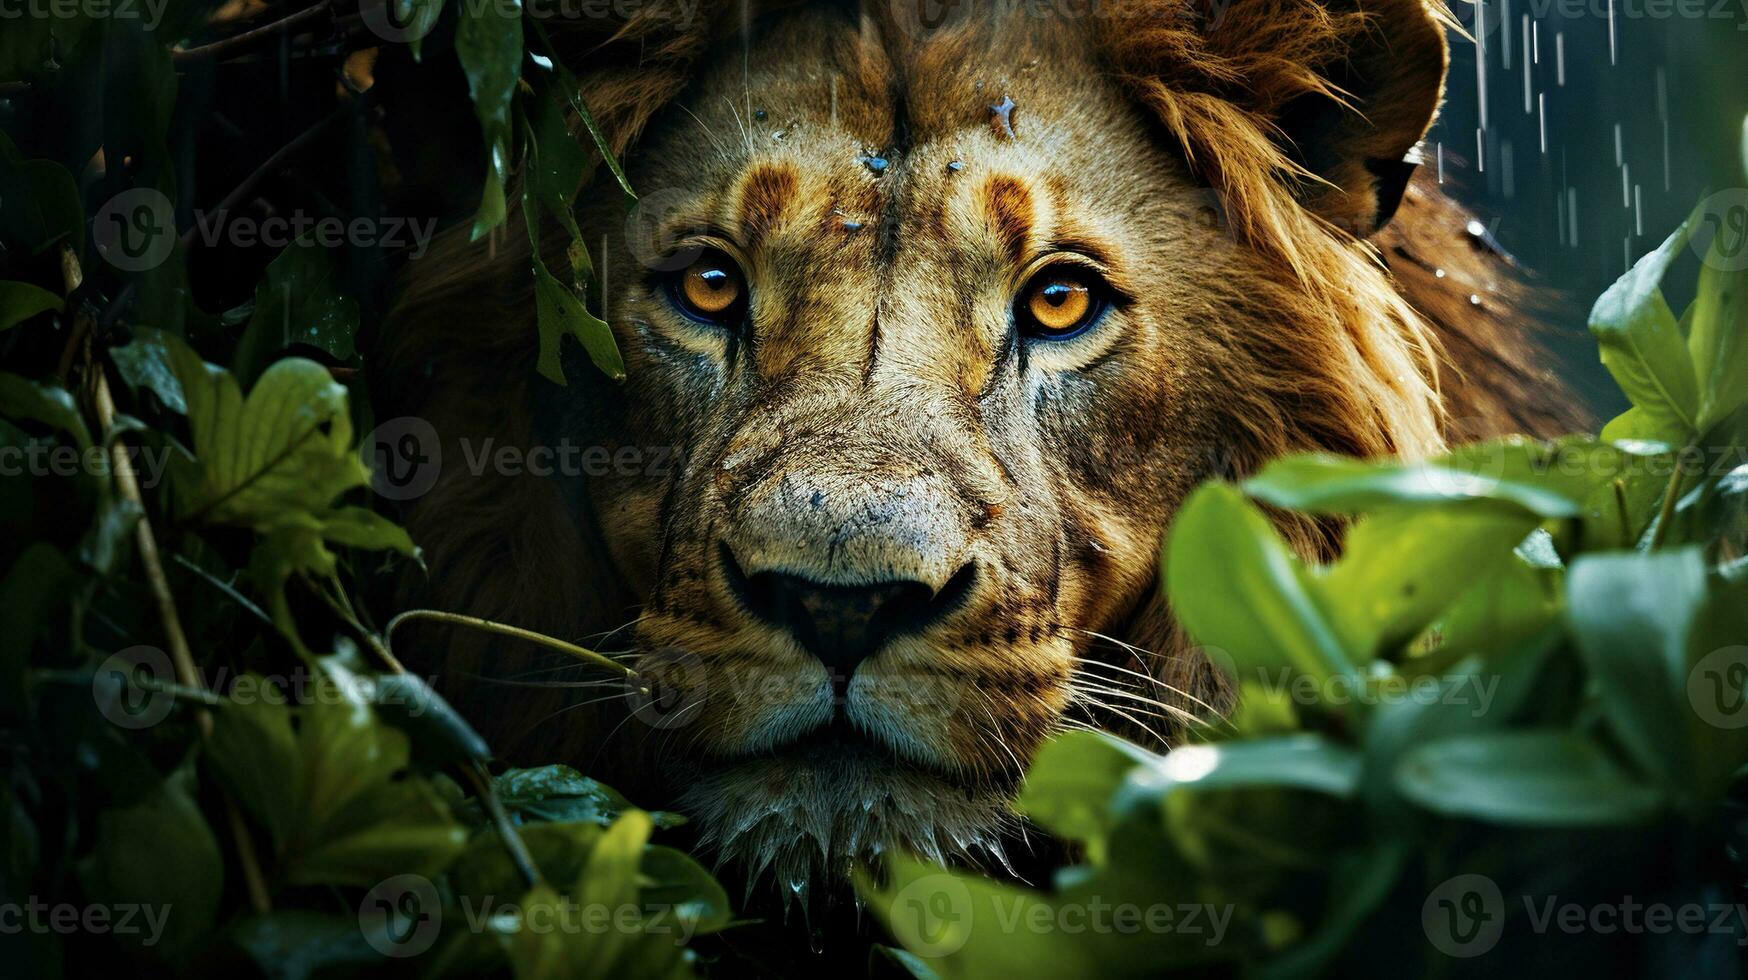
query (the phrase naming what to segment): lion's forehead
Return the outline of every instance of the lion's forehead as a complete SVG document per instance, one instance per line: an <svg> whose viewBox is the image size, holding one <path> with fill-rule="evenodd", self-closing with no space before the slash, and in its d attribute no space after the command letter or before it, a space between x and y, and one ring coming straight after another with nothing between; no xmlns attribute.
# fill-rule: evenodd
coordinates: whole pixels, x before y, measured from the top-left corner
<svg viewBox="0 0 1748 980"><path fill-rule="evenodd" d="M1052 238L1149 239L1180 195L1141 193L1135 181L1188 184L1134 104L1066 25L1052 41L1041 41L1036 30L934 37L882 36L821 13L803 13L779 21L746 47L705 61L710 65L654 132L641 164L643 184L688 199L675 220L709 220L762 245L798 250L857 250L858 239L875 247L869 255L896 258L898 243L919 246L904 253L928 258L952 257L925 246L950 242L979 262Z"/></svg>

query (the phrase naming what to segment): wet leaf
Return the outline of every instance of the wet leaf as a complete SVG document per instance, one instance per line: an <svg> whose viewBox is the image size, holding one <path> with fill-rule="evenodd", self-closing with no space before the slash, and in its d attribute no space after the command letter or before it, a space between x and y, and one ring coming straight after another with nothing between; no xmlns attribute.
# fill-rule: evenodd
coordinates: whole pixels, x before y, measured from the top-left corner
<svg viewBox="0 0 1748 980"><path fill-rule="evenodd" d="M163 779L157 790L135 804L98 813L93 850L79 865L79 875L89 900L113 907L123 904L136 904L162 917L161 951L174 958L185 954L211 936L226 878L224 862L215 836L194 800L195 779L192 765L186 765ZM151 937L144 927L132 935L136 942Z"/></svg>
<svg viewBox="0 0 1748 980"><path fill-rule="evenodd" d="M1580 437L1545 443L1518 437L1465 446L1427 461L1367 461L1322 454L1292 456L1270 464L1243 485L1247 493L1274 506L1323 514L1356 514L1387 508L1446 508L1456 505L1472 508L1512 510L1542 517L1569 517L1581 514L1587 497L1615 474L1634 465L1642 453Z"/></svg>
<svg viewBox="0 0 1748 980"><path fill-rule="evenodd" d="M1209 483L1194 492L1178 512L1168 536L1163 574L1170 604L1185 628L1201 645L1223 650L1241 672L1286 666L1319 682L1355 673L1343 640L1319 599L1313 575L1287 548L1263 514L1229 486Z"/></svg>
<svg viewBox="0 0 1748 980"><path fill-rule="evenodd" d="M33 253L39 253L64 241L77 253L84 245L84 213L77 186L71 174L63 166L48 160L0 160L0 242Z"/></svg>
<svg viewBox="0 0 1748 980"><path fill-rule="evenodd" d="M596 367L615 381L625 378L624 364L609 325L591 314L573 289L560 282L548 271L540 254L538 209L533 186L524 188L522 205L532 244L532 270L535 278L537 323L539 334L538 372L554 384L567 385L562 366L562 343L565 336L572 336L582 343Z"/></svg>
<svg viewBox="0 0 1748 980"><path fill-rule="evenodd" d="M1651 428L1667 441L1683 443L1698 432L1699 391L1694 366L1674 315L1663 298L1659 285L1668 267L1686 243L1690 228L1685 224L1655 250L1642 258L1598 299L1590 314L1589 327L1601 347L1602 361Z"/></svg>
<svg viewBox="0 0 1748 980"><path fill-rule="evenodd" d="M551 765L532 769L510 769L495 778L494 785L500 801L520 822L588 822L604 827L614 822L619 816L635 807L615 790L564 765ZM682 825L686 821L678 814L656 811L649 814L656 827L666 828Z"/></svg>
<svg viewBox="0 0 1748 980"><path fill-rule="evenodd" d="M0 373L0 414L15 419L29 419L71 435L81 450L90 450L93 445L92 439L71 393L57 384L32 382L17 375Z"/></svg>
<svg viewBox="0 0 1748 980"><path fill-rule="evenodd" d="M292 357L268 367L245 401L235 378L221 368L205 363L184 346L172 346L170 358L186 397L201 480L195 497L183 502L183 512L216 523L242 524L265 531L307 515L325 512L336 495L368 483L368 473L354 450L345 389L316 363Z"/></svg>
<svg viewBox="0 0 1748 980"><path fill-rule="evenodd" d="M1558 827L1609 826L1651 820L1666 804L1659 791L1631 779L1590 741L1573 732L1534 730L1475 734L1443 738L1406 753L1396 773L1396 785L1405 796L1423 807L1447 816L1529 826Z"/></svg>
<svg viewBox="0 0 1748 980"><path fill-rule="evenodd" d="M517 0L501 3L461 5L455 44L480 124L487 157L487 172L481 203L471 233L476 240L503 222L507 214L505 195L511 164L511 109L524 53L521 3Z"/></svg>
<svg viewBox="0 0 1748 980"><path fill-rule="evenodd" d="M339 361L349 361L355 356L354 341L359 315L357 302L342 289L328 249L305 237L286 248L272 261L256 289L252 316L240 336L233 371L242 384L251 384L284 349L298 343L319 348Z"/></svg>
<svg viewBox="0 0 1748 980"><path fill-rule="evenodd" d="M143 388L154 393L165 407L178 414L187 414L187 405L180 381L177 377L170 358L170 345L175 338L166 339L159 331L141 330L133 341L126 345L112 348L110 354L123 380L136 391Z"/></svg>
<svg viewBox="0 0 1748 980"><path fill-rule="evenodd" d="M1575 560L1568 575L1568 614L1577 646L1595 680L1611 729L1644 774L1672 791L1685 786L1694 762L1685 735L1691 711L1687 702L1687 645L1692 625L1706 598L1706 570L1698 548L1666 552L1587 555Z"/></svg>
<svg viewBox="0 0 1748 980"><path fill-rule="evenodd" d="M0 332L13 327L38 314L48 311L60 311L65 304L58 295L28 283L12 281L0 281Z"/></svg>

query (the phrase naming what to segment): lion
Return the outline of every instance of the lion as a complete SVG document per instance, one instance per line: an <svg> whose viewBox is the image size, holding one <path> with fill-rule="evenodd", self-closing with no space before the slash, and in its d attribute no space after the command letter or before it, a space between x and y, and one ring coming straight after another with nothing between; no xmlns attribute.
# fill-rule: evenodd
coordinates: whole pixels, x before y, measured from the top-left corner
<svg viewBox="0 0 1748 980"><path fill-rule="evenodd" d="M1015 790L1040 742L1067 727L1107 727L1162 748L1227 704L1219 675L1176 628L1157 588L1160 544L1182 499L1202 480L1239 478L1286 452L1425 457L1455 438L1564 429L1569 412L1524 325L1530 300L1505 257L1413 162L1443 97L1449 18L1424 0L1138 0L1122 4L862 3L648 7L629 20L549 23L641 201L630 214L604 167L580 195L605 317L626 363L623 382L592 368L579 344L566 345L564 387L539 377L528 237L519 217L487 243L454 231L409 269L375 355L378 416L418 415L439 434L446 462L492 447L597 446L616 464L545 475L450 464L405 515L428 560L427 603L598 645L680 700L650 702L574 672L535 647L429 631L430 669L508 757L569 762L685 811L724 861L799 892L889 848L948 860L1001 861ZM1337 530L1282 516L1282 527L1308 557L1331 554ZM552 222L538 230L547 266L562 269L568 236Z"/></svg>

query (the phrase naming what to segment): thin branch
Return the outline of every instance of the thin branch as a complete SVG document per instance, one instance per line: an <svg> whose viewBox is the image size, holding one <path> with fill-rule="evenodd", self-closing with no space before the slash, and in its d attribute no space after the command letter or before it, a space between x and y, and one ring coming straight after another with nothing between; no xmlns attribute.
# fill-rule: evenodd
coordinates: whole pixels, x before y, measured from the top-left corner
<svg viewBox="0 0 1748 980"><path fill-rule="evenodd" d="M204 61L223 61L235 54L277 37L321 16L330 10L329 0L321 0L317 4L281 19L208 44L188 49L172 48L172 62L179 64Z"/></svg>
<svg viewBox="0 0 1748 980"><path fill-rule="evenodd" d="M222 222L224 213L237 204L269 174L280 168L288 158L306 147L330 124L344 115L348 107L342 106L280 148L222 199L212 211L218 213L218 220ZM136 290L137 280L127 283L106 307L99 325L106 332L120 316ZM179 243L185 251L193 244L199 225L197 221L179 235Z"/></svg>
<svg viewBox="0 0 1748 980"><path fill-rule="evenodd" d="M1655 529L1648 546L1648 550L1658 550L1663 545L1674 517L1676 504L1681 492L1685 475L1684 462L1688 451L1698 444L1698 436L1676 456L1672 474L1663 496Z"/></svg>
<svg viewBox="0 0 1748 980"><path fill-rule="evenodd" d="M530 889L543 885L544 880L537 864L507 811L498 797L489 771L482 760L472 759L463 768L507 852ZM326 590L320 590L331 606L362 636L377 655L394 674L406 674L405 668L390 650L390 636L396 624L408 615L404 613L390 622L381 639L363 627L349 611L341 608Z"/></svg>
<svg viewBox="0 0 1748 980"><path fill-rule="evenodd" d="M196 691L208 691L197 669L173 599L150 519L145 514L144 503L128 449L121 438L114 437L116 409L104 367L90 356L90 330L84 330L84 358L93 409L111 455L111 469L120 495L140 508L142 515L135 527L136 549L144 569L180 685ZM229 793L221 794L252 904L257 912L265 913L271 909L270 899L249 833ZM62 268L67 292L70 296L83 279L77 258L65 254ZM210 713L203 706L194 713L202 739L210 738L214 727Z"/></svg>
<svg viewBox="0 0 1748 980"><path fill-rule="evenodd" d="M228 211L246 198L263 179L283 166L286 160L308 146L331 124L346 115L350 106L342 105L281 147L237 185L211 209L221 224ZM192 244L199 226L198 222L184 231L180 237L180 243L186 249Z"/></svg>
<svg viewBox="0 0 1748 980"><path fill-rule="evenodd" d="M397 627L410 620L424 620L450 623L525 640L565 653L584 662L627 678L635 678L635 671L597 652L533 631L467 615L427 609L419 609L402 612L390 620L384 632L384 642L392 645L392 635Z"/></svg>

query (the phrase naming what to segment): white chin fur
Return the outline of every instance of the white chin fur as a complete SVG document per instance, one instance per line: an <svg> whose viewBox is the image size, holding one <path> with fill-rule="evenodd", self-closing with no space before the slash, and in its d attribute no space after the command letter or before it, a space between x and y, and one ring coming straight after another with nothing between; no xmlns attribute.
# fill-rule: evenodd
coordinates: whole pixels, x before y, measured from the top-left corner
<svg viewBox="0 0 1748 980"><path fill-rule="evenodd" d="M748 894L769 873L786 898L807 904L810 883L818 881L828 887L845 882L855 864L896 848L939 862L1008 863L999 839L1015 822L1002 791L959 787L893 760L890 754L834 747L791 757L750 760L698 775L682 796L679 808L701 826L701 843L716 850L720 865L737 865L746 873Z"/></svg>

